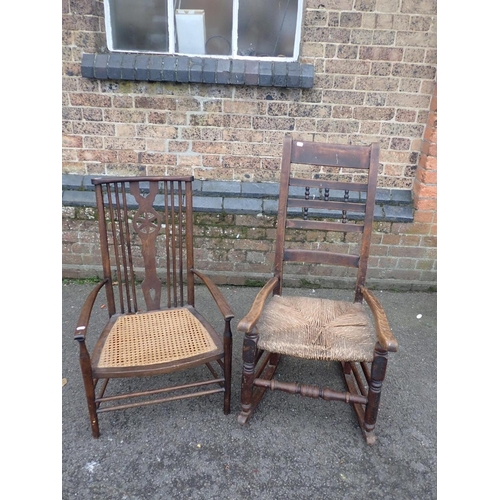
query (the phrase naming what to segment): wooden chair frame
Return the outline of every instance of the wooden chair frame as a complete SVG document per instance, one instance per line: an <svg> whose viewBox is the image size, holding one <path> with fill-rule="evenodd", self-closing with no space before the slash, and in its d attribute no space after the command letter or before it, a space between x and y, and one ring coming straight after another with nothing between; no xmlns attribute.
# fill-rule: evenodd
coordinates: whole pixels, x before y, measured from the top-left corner
<svg viewBox="0 0 500 500"><path fill-rule="evenodd" d="M91 179L95 187L98 212L103 278L89 294L82 308L74 335L79 344L80 362L93 437L100 436L98 415L105 412L224 392L223 409L225 414L230 413L232 357L232 342L231 321L234 315L223 295L212 280L194 268L192 189L193 177L153 177L107 177ZM102 356L111 331L123 317L136 321L150 319L156 311L159 317L170 317L175 310L175 326L160 329L151 336L160 344L167 335L183 337L188 328L185 317L201 331L212 345L208 351L199 353L194 349L178 359L165 358L161 361L142 361L124 366L101 366ZM105 393L110 379L164 375L191 369L205 364L211 374L209 379L148 390L133 391L108 397ZM195 307L195 276L207 287L225 321L220 335ZM87 334L91 317L98 296L103 289L105 293L109 320L91 352L87 346ZM141 278L142 298L137 286Z"/></svg>
<svg viewBox="0 0 500 500"><path fill-rule="evenodd" d="M375 443L374 430L378 413L382 383L385 377L388 353L397 351L398 344L390 329L385 312L374 294L365 287L370 243L373 223L379 159L379 149L377 143L370 146L351 146L299 141L286 137L283 145L274 268L272 277L258 293L249 312L238 324L238 330L244 332L241 409L238 420L242 425L247 422L268 389L333 401L343 401L353 406L360 426L368 444ZM269 297L282 294L284 279L284 262L299 262L337 265L357 268L354 302L366 301L372 314L377 340L373 347L373 362L341 361L347 392L341 392L322 387L278 381L274 376L282 354L275 352L269 352L259 348L259 320ZM287 248L286 230L295 228L361 233L360 251L358 255L337 254L329 251ZM312 166L344 167L358 171L366 177L367 183L312 179L302 179L292 176L292 164L304 164ZM307 214L315 210L333 210L341 213L341 222L310 220ZM347 199L347 191L358 191L363 202L354 204ZM329 193L339 190L346 193L345 199L340 201L328 200ZM324 190L324 199L313 199L308 196L312 187ZM298 187L304 188L304 199L291 198L289 191ZM303 221L290 217L289 210L302 209ZM362 216L362 223L348 222L348 213Z"/></svg>

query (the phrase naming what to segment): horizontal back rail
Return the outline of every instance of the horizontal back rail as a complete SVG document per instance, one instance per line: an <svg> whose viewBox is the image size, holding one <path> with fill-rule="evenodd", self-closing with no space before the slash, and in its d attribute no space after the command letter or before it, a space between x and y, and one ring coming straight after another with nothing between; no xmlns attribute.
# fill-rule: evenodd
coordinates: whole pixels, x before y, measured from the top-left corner
<svg viewBox="0 0 500 500"><path fill-rule="evenodd" d="M316 230L335 231L340 232L359 233L363 233L363 225L361 224L339 223L323 221L300 220L288 219L286 221L286 227L291 229Z"/></svg>
<svg viewBox="0 0 500 500"><path fill-rule="evenodd" d="M289 198L288 203L288 208L311 208L325 210L344 210L348 212L365 212L365 204L359 203L354 203L334 201L315 200L295 199Z"/></svg>
<svg viewBox="0 0 500 500"><path fill-rule="evenodd" d="M97 185L109 183L124 182L124 183L135 182L160 182L164 181L173 182L189 182L194 180L194 176L169 176L167 180L164 176L143 176L131 177L109 176L102 176L104 177L92 178L91 181L93 185Z"/></svg>
<svg viewBox="0 0 500 500"><path fill-rule="evenodd" d="M359 256L343 254L339 254L331 252L323 251L300 249L285 249L284 254L284 261L295 262L313 263L344 266L351 267L358 267L359 261Z"/></svg>
<svg viewBox="0 0 500 500"><path fill-rule="evenodd" d="M352 146L338 145L332 146L331 144L295 141L293 141L291 151L291 163L297 163L322 166L358 168L366 169L369 164L370 154L370 146L358 146L354 150Z"/></svg>
<svg viewBox="0 0 500 500"><path fill-rule="evenodd" d="M346 190L364 192L368 192L368 187L366 183L345 182L325 180L313 179L289 178L289 186L304 187L316 188L323 189L340 190L344 191Z"/></svg>

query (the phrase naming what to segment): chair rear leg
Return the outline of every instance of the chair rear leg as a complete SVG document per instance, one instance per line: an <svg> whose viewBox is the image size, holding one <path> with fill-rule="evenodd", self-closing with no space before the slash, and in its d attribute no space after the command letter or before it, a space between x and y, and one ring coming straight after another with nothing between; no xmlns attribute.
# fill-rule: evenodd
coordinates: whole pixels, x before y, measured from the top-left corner
<svg viewBox="0 0 500 500"><path fill-rule="evenodd" d="M281 356L279 353L271 353L271 355L269 361L269 365L274 366L272 367L277 367L278 364L280 360Z"/></svg>
<svg viewBox="0 0 500 500"><path fill-rule="evenodd" d="M373 444L375 441L374 430L377 418L379 408L382 385L385 378L386 370L388 359L388 352L381 347L379 343L377 343L375 348L374 357L371 370L371 376L368 393L368 400L365 411L365 415L363 428L366 433L366 437L368 444Z"/></svg>

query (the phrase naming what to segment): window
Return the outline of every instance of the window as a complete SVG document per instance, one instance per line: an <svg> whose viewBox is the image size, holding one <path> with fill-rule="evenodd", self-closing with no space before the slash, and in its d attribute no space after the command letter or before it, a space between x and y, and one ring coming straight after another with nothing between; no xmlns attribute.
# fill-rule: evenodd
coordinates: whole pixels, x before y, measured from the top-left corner
<svg viewBox="0 0 500 500"><path fill-rule="evenodd" d="M124 52L152 53L241 59L261 59L294 61L298 59L298 54L303 5L303 0L104 0L105 10L107 41L109 51Z"/></svg>

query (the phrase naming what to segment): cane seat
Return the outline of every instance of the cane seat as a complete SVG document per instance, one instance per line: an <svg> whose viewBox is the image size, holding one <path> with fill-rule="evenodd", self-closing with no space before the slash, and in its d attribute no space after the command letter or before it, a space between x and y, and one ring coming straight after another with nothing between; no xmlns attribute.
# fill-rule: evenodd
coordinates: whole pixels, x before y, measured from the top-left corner
<svg viewBox="0 0 500 500"><path fill-rule="evenodd" d="M210 353L216 356L223 352L222 344L217 336L210 333L196 317L193 313L186 308L174 309L118 316L111 323L109 332L102 340L102 349L96 348L94 355L94 360L96 372L110 368L126 368L132 371L139 366L142 370L145 366L164 365L183 359L185 360Z"/></svg>

